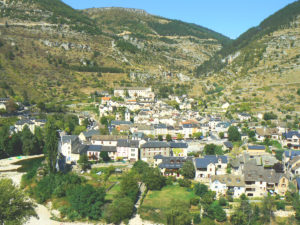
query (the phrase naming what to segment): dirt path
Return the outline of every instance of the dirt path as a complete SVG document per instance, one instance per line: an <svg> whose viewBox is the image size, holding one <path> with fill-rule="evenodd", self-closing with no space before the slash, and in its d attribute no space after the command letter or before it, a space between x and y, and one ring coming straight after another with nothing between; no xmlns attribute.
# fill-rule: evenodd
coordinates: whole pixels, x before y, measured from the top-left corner
<svg viewBox="0 0 300 225"><path fill-rule="evenodd" d="M160 224L156 223L150 221L146 221L142 219L138 213L135 213L131 219L129 221L129 225L158 225ZM137 211L140 206L140 202L144 192L145 192L146 189L145 184L141 184L140 188L140 192L141 192L138 200L136 204L135 205Z"/></svg>

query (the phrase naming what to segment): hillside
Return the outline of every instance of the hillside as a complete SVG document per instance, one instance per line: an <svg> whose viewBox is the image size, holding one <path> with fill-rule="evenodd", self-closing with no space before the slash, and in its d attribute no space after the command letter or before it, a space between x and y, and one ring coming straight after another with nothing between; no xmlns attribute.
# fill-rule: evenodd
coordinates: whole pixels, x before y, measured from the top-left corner
<svg viewBox="0 0 300 225"><path fill-rule="evenodd" d="M246 111L250 112L263 111L294 112L300 111L300 96L296 94L300 86L300 1L296 1L266 19L259 26L250 29L238 38L218 52L209 60L204 63L196 69L195 74L198 77L208 81L201 85L205 93L209 92L212 83L220 84L225 89L221 92L208 96L210 98L219 95L218 99L224 102L229 102L233 103L232 110Z"/></svg>
<svg viewBox="0 0 300 225"><path fill-rule="evenodd" d="M1 97L10 96L22 101L28 99L37 101L44 99L49 101L67 99L85 96L96 90L105 90L124 85L150 85L167 82L166 75L173 75L172 82L181 82L175 75L179 73L191 76L195 67L207 60L231 40L208 29L195 25L150 15L139 10L121 9L91 9L83 11L74 10L59 0L7 0L0 2L0 81L1 85L0 92ZM142 75L142 79L129 79L130 70Z"/></svg>

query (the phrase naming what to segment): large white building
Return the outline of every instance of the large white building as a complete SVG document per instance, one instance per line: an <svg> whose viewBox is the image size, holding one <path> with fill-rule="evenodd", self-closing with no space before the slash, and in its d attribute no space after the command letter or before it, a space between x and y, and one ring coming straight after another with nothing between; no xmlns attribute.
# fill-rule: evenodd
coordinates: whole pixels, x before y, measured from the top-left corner
<svg viewBox="0 0 300 225"><path fill-rule="evenodd" d="M114 96L119 97L126 97L127 94L130 98L148 98L153 100L155 97L155 96L154 92L153 92L151 87L128 87L124 88L119 88L114 90Z"/></svg>

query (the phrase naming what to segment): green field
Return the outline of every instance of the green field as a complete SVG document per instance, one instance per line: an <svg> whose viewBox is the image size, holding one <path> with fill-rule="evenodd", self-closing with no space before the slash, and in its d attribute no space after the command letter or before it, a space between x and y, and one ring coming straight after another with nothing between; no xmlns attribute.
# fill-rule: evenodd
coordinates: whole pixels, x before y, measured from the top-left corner
<svg viewBox="0 0 300 225"><path fill-rule="evenodd" d="M118 183L116 184L106 193L105 200L110 200L112 201L115 197L115 196L120 190L120 184Z"/></svg>
<svg viewBox="0 0 300 225"><path fill-rule="evenodd" d="M187 188L181 187L178 185L170 185L163 188L159 191L149 191L143 202L143 203L139 210L140 214L143 219L150 220L156 222L160 222L164 223L165 218L165 214L170 207L173 201L178 200L183 201L189 204L190 200L191 199L196 197L195 193Z"/></svg>

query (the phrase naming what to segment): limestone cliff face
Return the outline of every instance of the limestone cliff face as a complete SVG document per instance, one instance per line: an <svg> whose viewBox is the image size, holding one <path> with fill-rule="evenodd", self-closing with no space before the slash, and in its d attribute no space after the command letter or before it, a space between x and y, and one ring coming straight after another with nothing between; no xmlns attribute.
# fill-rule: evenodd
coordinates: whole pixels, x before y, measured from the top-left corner
<svg viewBox="0 0 300 225"><path fill-rule="evenodd" d="M58 0L9 0L0 2L0 75L0 81L5 81L11 89L21 96L26 92L30 98L52 98L69 97L90 92L97 88L108 89L114 86L121 86L120 81L129 82L133 85L140 85L131 81L128 76L130 72L140 72L149 74L153 81L157 80L152 78L168 73L183 74L192 77L194 68L210 58L216 51L220 50L225 43L230 41L227 37L205 28L195 25L151 15L142 10L116 8L94 9L79 11L75 10ZM0 88L1 95L10 95L8 90Z"/></svg>

